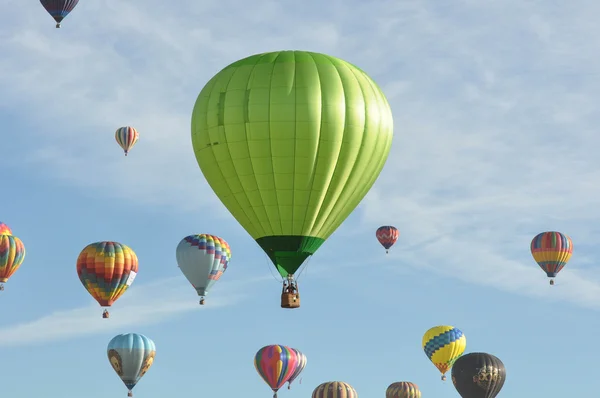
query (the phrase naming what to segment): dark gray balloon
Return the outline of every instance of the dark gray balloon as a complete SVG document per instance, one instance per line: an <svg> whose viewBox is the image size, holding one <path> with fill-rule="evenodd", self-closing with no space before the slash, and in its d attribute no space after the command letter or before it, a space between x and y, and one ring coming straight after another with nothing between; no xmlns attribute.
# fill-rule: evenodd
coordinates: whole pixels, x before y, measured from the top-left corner
<svg viewBox="0 0 600 398"><path fill-rule="evenodd" d="M506 377L506 370L504 365L501 360L493 355L485 353L470 353L460 357L453 365L451 375L454 386L462 398L494 398L498 395L504 384Z"/></svg>

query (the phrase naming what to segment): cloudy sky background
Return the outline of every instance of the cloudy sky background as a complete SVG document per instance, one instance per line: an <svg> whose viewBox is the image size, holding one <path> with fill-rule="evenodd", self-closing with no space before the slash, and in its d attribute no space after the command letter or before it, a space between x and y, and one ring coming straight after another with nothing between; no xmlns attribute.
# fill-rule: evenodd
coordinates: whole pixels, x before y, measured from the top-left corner
<svg viewBox="0 0 600 398"><path fill-rule="evenodd" d="M303 350L310 359L302 381L280 397L306 397L321 381L340 380L351 383L362 397L382 396L390 382L416 381L426 397L457 397L451 383L442 383L420 348L422 332L437 324L454 324L467 334L468 351L487 351L503 359L509 375L501 396L587 396L596 390L597 365L593 334L599 328L600 282L597 272L599 226L600 169L597 164L600 87L599 3L583 0L562 4L544 1L456 1L447 6L432 0L299 2L230 0L170 3L151 0L81 2L59 30L37 1L5 0L11 16L0 28L0 168L0 220L8 223L28 247L27 260L0 295L0 365L4 393L15 398L49 394L66 398L118 396L127 392L108 363L104 349L114 334L133 331L149 335L159 347L155 364L134 391L137 397L156 398L169 394L226 397L241 387L247 395L269 397L270 391L253 370L252 355L265 344L287 344ZM198 168L191 148L190 119L193 103L205 83L225 65L251 54L284 49L301 49L332 54L360 66L383 88L394 111L395 140L382 176L357 210L313 257L301 279L303 307L295 312L278 308L279 289L263 253L214 196ZM117 240L134 248L140 259L140 276L106 322L77 279L74 262L83 246L97 240ZM181 238L191 233L212 233L223 237L233 246L232 266L216 286L204 308L198 307L194 291L176 268L174 249ZM552 289L529 253L530 238L543 230L560 230L573 238L576 253ZM113 139L115 129L123 125L136 126L142 138L126 159ZM383 224L395 224L403 235L387 258L374 237L374 229Z"/></svg>

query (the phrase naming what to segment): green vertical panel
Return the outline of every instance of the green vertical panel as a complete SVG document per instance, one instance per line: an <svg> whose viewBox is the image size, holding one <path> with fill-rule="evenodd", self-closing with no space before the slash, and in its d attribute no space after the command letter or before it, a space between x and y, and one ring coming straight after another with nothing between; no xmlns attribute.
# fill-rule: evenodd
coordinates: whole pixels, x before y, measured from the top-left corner
<svg viewBox="0 0 600 398"><path fill-rule="evenodd" d="M377 178L387 158L391 145L393 130L392 114L388 103L380 89L363 71L342 60L322 54L297 51L285 51L255 55L236 62L225 68L209 81L197 98L192 117L192 140L198 163L211 187L236 219L258 242L280 268L290 273L327 238L359 204Z"/></svg>

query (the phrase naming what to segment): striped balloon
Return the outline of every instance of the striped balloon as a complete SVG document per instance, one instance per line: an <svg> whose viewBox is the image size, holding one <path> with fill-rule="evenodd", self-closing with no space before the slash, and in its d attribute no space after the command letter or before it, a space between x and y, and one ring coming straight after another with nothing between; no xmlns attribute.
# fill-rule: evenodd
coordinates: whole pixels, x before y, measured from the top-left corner
<svg viewBox="0 0 600 398"><path fill-rule="evenodd" d="M77 272L81 282L95 300L103 307L110 307L117 299L121 297L133 282L138 272L138 259L134 251L127 246L117 242L105 241L90 244L83 249L77 260Z"/></svg>
<svg viewBox="0 0 600 398"><path fill-rule="evenodd" d="M291 383L301 374L305 367L307 362L307 358L306 357L303 353L298 350L294 348L291 349L296 353L296 354L298 361L297 360L297 365L293 373L289 379L288 382L288 389L292 388L291 387Z"/></svg>
<svg viewBox="0 0 600 398"><path fill-rule="evenodd" d="M446 380L445 373L451 368L453 364L464 352L466 348L466 336L458 329L452 326L442 325L444 326L436 326L428 330L424 335L422 341L422 346L427 356L436 367L442 373L442 380Z"/></svg>
<svg viewBox="0 0 600 398"><path fill-rule="evenodd" d="M0 235L12 235L12 232L8 225L2 222L0 222Z"/></svg>
<svg viewBox="0 0 600 398"><path fill-rule="evenodd" d="M7 282L10 277L17 271L23 262L26 254L25 247L20 239L12 235L8 235L0 235L0 290L4 290L2 284Z"/></svg>
<svg viewBox="0 0 600 398"><path fill-rule="evenodd" d="M530 246L532 255L534 259L546 274L550 278L554 278L563 268L571 258L573 251L573 245L570 237L562 233L553 231L543 232L535 236L532 241ZM550 284L554 284L553 280L551 279Z"/></svg>
<svg viewBox="0 0 600 398"><path fill-rule="evenodd" d="M117 142L122 148L124 151L126 157L130 151L139 139L139 134L137 130L133 127L125 126L127 127L122 127L116 130L115 134L115 138Z"/></svg>
<svg viewBox="0 0 600 398"><path fill-rule="evenodd" d="M358 394L354 388L350 385L344 382L338 381L332 381L323 383L316 387L312 394L312 398L358 398Z"/></svg>
<svg viewBox="0 0 600 398"><path fill-rule="evenodd" d="M394 245L397 240L399 236L399 232L397 228L393 226L382 226L377 229L376 234L377 239L386 250L386 253L388 253L390 248Z"/></svg>
<svg viewBox="0 0 600 398"><path fill-rule="evenodd" d="M273 397L277 397L277 391L289 380L297 366L298 359L295 351L286 346L278 345L270 345L262 348L256 353L254 360L254 364L257 371L263 380L270 386L274 393Z"/></svg>
<svg viewBox="0 0 600 398"><path fill-rule="evenodd" d="M65 17L77 6L79 0L40 0L41 4L45 9L52 17L56 22L56 28L60 28L60 24Z"/></svg>
<svg viewBox="0 0 600 398"><path fill-rule="evenodd" d="M388 387L386 391L386 398L421 398L421 393L417 385L411 382L395 382Z"/></svg>

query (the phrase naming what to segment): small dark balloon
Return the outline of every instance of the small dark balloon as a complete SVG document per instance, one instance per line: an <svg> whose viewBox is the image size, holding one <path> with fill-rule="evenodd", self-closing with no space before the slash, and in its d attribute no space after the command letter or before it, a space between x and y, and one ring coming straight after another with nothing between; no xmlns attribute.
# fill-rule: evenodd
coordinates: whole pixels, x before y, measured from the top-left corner
<svg viewBox="0 0 600 398"><path fill-rule="evenodd" d="M470 353L459 358L453 365L451 374L453 383L456 389L462 398L495 398L501 390L504 384L506 377L506 370L504 365L501 360L493 355L485 353Z"/></svg>
<svg viewBox="0 0 600 398"><path fill-rule="evenodd" d="M56 22L56 27L59 28L62 21L78 4L79 0L40 0L41 4L52 17Z"/></svg>

